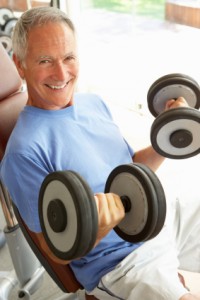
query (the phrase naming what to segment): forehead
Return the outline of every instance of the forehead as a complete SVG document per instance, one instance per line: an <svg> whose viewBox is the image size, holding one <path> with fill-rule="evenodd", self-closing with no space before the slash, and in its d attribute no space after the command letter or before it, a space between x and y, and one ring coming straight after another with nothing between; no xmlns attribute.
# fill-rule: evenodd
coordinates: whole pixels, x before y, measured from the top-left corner
<svg viewBox="0 0 200 300"><path fill-rule="evenodd" d="M28 42L27 46L28 51L37 50L43 50L48 49L48 50L52 49L52 51L55 51L55 49L64 49L72 51L76 46L76 41L74 33L72 30L66 23L62 22L50 22L41 26L35 27L30 30L28 34L28 37L27 42Z"/></svg>

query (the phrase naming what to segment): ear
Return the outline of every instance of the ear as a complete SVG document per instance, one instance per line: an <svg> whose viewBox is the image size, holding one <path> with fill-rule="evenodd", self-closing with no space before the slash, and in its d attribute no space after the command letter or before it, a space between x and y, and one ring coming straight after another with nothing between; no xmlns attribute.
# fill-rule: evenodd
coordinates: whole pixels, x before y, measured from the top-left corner
<svg viewBox="0 0 200 300"><path fill-rule="evenodd" d="M23 80L24 78L24 68L22 63L17 57L14 53L13 56L13 60L20 76Z"/></svg>

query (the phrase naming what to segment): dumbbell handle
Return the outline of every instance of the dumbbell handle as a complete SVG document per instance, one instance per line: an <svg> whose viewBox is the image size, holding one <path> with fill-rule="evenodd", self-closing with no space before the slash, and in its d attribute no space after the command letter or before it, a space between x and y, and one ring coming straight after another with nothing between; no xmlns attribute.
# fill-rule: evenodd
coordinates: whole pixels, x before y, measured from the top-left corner
<svg viewBox="0 0 200 300"><path fill-rule="evenodd" d="M131 209L131 202L129 197L125 195L122 195L120 198L124 207L125 211L125 213L129 212Z"/></svg>

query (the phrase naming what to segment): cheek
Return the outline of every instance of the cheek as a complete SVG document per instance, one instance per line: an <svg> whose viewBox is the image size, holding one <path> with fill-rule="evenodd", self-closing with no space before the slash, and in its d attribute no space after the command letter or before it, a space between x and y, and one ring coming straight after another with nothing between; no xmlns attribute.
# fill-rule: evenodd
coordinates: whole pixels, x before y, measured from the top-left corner
<svg viewBox="0 0 200 300"><path fill-rule="evenodd" d="M74 64L71 70L71 73L75 76L77 76L79 72L79 63L75 63L77 64Z"/></svg>
<svg viewBox="0 0 200 300"><path fill-rule="evenodd" d="M35 71L29 72L28 76L29 74L30 81L36 84L40 84L44 83L48 76L47 72L43 71L45 70L41 70L38 72L39 71Z"/></svg>

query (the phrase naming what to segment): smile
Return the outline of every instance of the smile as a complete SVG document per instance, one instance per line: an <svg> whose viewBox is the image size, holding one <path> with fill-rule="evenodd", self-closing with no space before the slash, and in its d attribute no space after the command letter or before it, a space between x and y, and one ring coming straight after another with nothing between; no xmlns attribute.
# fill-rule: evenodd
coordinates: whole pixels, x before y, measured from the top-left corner
<svg viewBox="0 0 200 300"><path fill-rule="evenodd" d="M58 89L56 90L62 89L67 85L66 82L65 84L57 86L55 85L46 85L52 89Z"/></svg>

